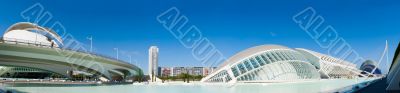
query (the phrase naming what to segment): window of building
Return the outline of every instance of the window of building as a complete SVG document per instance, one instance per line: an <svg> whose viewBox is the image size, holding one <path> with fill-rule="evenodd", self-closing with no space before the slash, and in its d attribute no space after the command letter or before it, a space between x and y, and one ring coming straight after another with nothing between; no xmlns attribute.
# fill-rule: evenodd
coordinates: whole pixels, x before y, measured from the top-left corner
<svg viewBox="0 0 400 93"><path fill-rule="evenodd" d="M276 59L275 58L269 51L266 55L267 55L267 56L271 61L271 63L276 62L278 60Z"/></svg>
<svg viewBox="0 0 400 93"><path fill-rule="evenodd" d="M265 64L270 64L271 62L271 60L266 57L266 53L265 55L261 55L262 59L267 63Z"/></svg>
<svg viewBox="0 0 400 93"><path fill-rule="evenodd" d="M241 73L242 74L243 74L247 71L244 66L243 64L239 64L237 65Z"/></svg>
<svg viewBox="0 0 400 93"><path fill-rule="evenodd" d="M253 68L250 63L250 62L246 60L244 63L248 71L252 70Z"/></svg>
<svg viewBox="0 0 400 93"><path fill-rule="evenodd" d="M286 54L288 53L284 53L287 51L281 51L281 53L286 59L287 60L291 60L291 58Z"/></svg>
<svg viewBox="0 0 400 93"><path fill-rule="evenodd" d="M281 55L279 51L278 51L274 52L274 53L279 60L281 61L285 60L283 56Z"/></svg>
<svg viewBox="0 0 400 93"><path fill-rule="evenodd" d="M239 76L240 74L237 69L236 66L233 66L231 69L235 77Z"/></svg>
<svg viewBox="0 0 400 93"><path fill-rule="evenodd" d="M254 68L258 68L259 66L258 62L253 58L251 58L250 61Z"/></svg>
<svg viewBox="0 0 400 93"><path fill-rule="evenodd" d="M261 66L265 65L266 63L265 62L260 56L263 56L261 55L259 56L258 56L255 57L258 62L260 65Z"/></svg>
<svg viewBox="0 0 400 93"><path fill-rule="evenodd" d="M288 57L292 60L296 60L295 59L292 54L291 52L285 52Z"/></svg>
<svg viewBox="0 0 400 93"><path fill-rule="evenodd" d="M277 51L276 53L281 59L282 60L287 60L285 56L283 55L281 51Z"/></svg>

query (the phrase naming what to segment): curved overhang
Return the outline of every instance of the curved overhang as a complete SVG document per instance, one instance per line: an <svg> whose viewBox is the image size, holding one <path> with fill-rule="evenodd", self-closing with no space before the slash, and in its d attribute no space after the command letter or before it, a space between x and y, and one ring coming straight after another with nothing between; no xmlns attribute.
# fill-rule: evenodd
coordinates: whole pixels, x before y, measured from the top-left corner
<svg viewBox="0 0 400 93"><path fill-rule="evenodd" d="M112 75L122 75L128 77L139 76L143 74L142 70L138 67L132 64L109 58L91 54L69 50L64 50L45 48L24 46L12 45L13 44L0 43L0 59L0 65L8 66L25 67L43 70L56 73L61 75L68 76L67 71L84 71L93 74L98 74L108 79L112 79ZM73 54L74 56L69 57L62 54Z"/></svg>
<svg viewBox="0 0 400 93"><path fill-rule="evenodd" d="M318 60L323 60L331 62L339 63L343 63L340 65L347 65L356 66L356 65L343 59L337 58L324 54L323 54L313 51L306 49L300 48L296 48L296 50L304 51L306 52L300 52L303 53L308 52L308 54L310 54L318 58L320 59ZM344 63L348 63L349 64L344 64Z"/></svg>
<svg viewBox="0 0 400 93"><path fill-rule="evenodd" d="M324 54L323 54L313 51L307 49L301 48L294 48L297 50L303 51L309 54L311 54L311 55L316 57L320 59L324 56L329 56ZM302 53L303 53L303 52L302 51Z"/></svg>
<svg viewBox="0 0 400 93"><path fill-rule="evenodd" d="M319 53L309 50L302 48L296 48L294 49L300 53L302 53L305 57L306 55L307 61L308 59L310 63L317 67L317 69L320 69L321 68L321 64L319 62L321 59L323 55Z"/></svg>
<svg viewBox="0 0 400 93"><path fill-rule="evenodd" d="M7 29L4 34L8 33L12 31L19 30L33 30L42 31L46 33L47 33L57 40L61 45L63 45L63 41L61 37L54 31L49 28L42 27L36 24L27 22L20 22L15 24L14 24Z"/></svg>
<svg viewBox="0 0 400 93"><path fill-rule="evenodd" d="M242 60L248 57L261 52L274 49L291 49L289 48L284 46L276 45L270 44L272 45L262 45L249 48L242 51L236 54L223 62L224 63L220 65L218 69L225 66L229 65Z"/></svg>

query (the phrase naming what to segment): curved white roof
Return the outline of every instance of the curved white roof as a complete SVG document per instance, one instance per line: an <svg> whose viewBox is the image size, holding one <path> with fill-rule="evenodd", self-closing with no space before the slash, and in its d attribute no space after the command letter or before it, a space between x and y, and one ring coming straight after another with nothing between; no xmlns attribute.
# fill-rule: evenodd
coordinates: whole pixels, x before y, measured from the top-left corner
<svg viewBox="0 0 400 93"><path fill-rule="evenodd" d="M324 60L326 61L335 63L348 66L356 67L356 64L349 62L343 59L337 58L324 54L319 53L317 52L302 48L296 48L296 50L300 50L305 51L313 55L318 58L320 59L318 60Z"/></svg>
<svg viewBox="0 0 400 93"><path fill-rule="evenodd" d="M262 51L265 51L273 49L290 49L290 48L283 46L278 45L274 45L270 44L272 45L262 45L249 48L242 51L236 54L228 59L222 64L218 67L223 67L229 64L231 64L235 62L237 62L243 59L249 57L247 56L252 56L253 54L258 53Z"/></svg>
<svg viewBox="0 0 400 93"><path fill-rule="evenodd" d="M61 45L63 45L63 41L59 35L55 32L52 30L48 28L45 28L33 23L25 22L20 22L15 24L14 24L7 29L4 34L6 34L13 31L26 30L33 30L42 31L47 33L53 37L51 38L55 38Z"/></svg>
<svg viewBox="0 0 400 93"><path fill-rule="evenodd" d="M3 35L3 40L9 40L14 41L12 40L23 42L31 42L33 41L42 43L47 44L51 44L52 41L47 37L41 34L30 31L24 30L13 30Z"/></svg>

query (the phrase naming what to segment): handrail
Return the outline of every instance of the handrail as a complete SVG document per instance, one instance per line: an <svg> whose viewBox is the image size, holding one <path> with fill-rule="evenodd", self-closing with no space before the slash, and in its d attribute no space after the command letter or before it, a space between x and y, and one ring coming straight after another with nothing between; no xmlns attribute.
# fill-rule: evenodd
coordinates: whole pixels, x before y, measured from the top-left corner
<svg viewBox="0 0 400 93"><path fill-rule="evenodd" d="M51 43L42 42L27 40L11 38L1 37L0 36L1 40L0 38L0 43L6 43L8 44L23 45L31 46L42 47L56 49L67 50L77 52L90 54L92 55L101 57L109 59L118 61L123 62L129 64L128 62L118 59L105 55L91 52L89 52L86 50L81 50L73 49L65 47L56 47L51 45Z"/></svg>
<svg viewBox="0 0 400 93"><path fill-rule="evenodd" d="M51 43L42 42L34 41L20 39L10 38L3 37L2 40L3 42L1 43L6 43L11 44L15 43L16 44L24 44L30 46L34 45L32 46L47 47L52 47L51 44Z"/></svg>

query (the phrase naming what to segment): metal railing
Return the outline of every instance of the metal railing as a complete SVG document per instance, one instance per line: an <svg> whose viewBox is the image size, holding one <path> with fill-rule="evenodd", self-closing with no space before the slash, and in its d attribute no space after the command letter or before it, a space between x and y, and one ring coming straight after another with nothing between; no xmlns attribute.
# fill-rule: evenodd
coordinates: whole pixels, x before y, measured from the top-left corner
<svg viewBox="0 0 400 93"><path fill-rule="evenodd" d="M0 42L3 43L12 44L23 45L34 46L41 47L45 47L49 48L53 47L51 43L42 42L36 41L26 40L13 38L1 37L1 38Z"/></svg>
<svg viewBox="0 0 400 93"><path fill-rule="evenodd" d="M77 52L89 54L100 57L104 58L118 61L126 63L130 64L128 62L118 59L114 58L110 56L105 55L91 52L86 51L88 50L71 49L73 48L63 47L58 47L51 43L42 42L27 40L12 38L0 37L0 43L13 44L18 45L35 46L35 47L48 48L64 50L72 51Z"/></svg>

